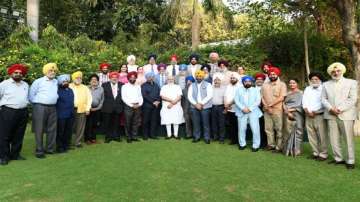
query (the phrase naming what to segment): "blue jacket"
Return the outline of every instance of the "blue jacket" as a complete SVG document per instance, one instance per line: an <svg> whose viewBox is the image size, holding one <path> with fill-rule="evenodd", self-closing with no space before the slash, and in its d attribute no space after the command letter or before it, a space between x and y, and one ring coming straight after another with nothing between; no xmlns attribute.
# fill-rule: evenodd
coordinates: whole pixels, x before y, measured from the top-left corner
<svg viewBox="0 0 360 202"><path fill-rule="evenodd" d="M64 119L73 117L74 113L74 95L73 91L69 88L63 88L59 87L58 90L58 98L56 106L57 110L57 115L59 119Z"/></svg>
<svg viewBox="0 0 360 202"><path fill-rule="evenodd" d="M234 100L236 105L236 106L235 110L236 116L241 117L245 115L247 115L241 111L247 107L251 112L247 114L254 114L260 118L263 114L260 109L259 106L261 103L261 95L259 90L254 87L251 87L247 89L244 87L239 87L236 92ZM248 99L246 103L245 97L247 93L248 97Z"/></svg>

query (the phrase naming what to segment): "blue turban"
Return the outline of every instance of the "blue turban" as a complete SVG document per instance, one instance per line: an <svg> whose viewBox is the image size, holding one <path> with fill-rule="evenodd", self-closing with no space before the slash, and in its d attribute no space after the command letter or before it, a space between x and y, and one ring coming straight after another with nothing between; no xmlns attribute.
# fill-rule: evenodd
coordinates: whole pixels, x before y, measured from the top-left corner
<svg viewBox="0 0 360 202"><path fill-rule="evenodd" d="M65 81L71 82L70 81L70 75L68 74L63 74L57 77L58 83L60 85Z"/></svg>
<svg viewBox="0 0 360 202"><path fill-rule="evenodd" d="M191 81L193 84L195 82L195 78L192 76L187 76L185 79L187 84L188 81Z"/></svg>
<svg viewBox="0 0 360 202"><path fill-rule="evenodd" d="M187 65L185 64L181 64L179 67L179 71L187 71Z"/></svg>
<svg viewBox="0 0 360 202"><path fill-rule="evenodd" d="M154 77L155 75L153 72L149 72L145 74L145 78L148 79L151 77Z"/></svg>
<svg viewBox="0 0 360 202"><path fill-rule="evenodd" d="M249 81L253 82L254 81L253 77L249 76L245 75L247 76L242 77L242 83L246 82L244 81Z"/></svg>

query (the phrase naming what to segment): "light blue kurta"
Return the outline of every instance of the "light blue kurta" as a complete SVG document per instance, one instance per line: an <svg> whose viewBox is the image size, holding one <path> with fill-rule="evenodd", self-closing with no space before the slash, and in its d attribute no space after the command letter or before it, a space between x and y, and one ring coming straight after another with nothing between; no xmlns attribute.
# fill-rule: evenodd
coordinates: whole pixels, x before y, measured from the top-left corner
<svg viewBox="0 0 360 202"><path fill-rule="evenodd" d="M238 122L239 130L238 129L239 145L242 146L246 146L246 138L245 140L246 134L247 125L249 122L252 131L253 137L253 148L255 149L259 148L260 144L260 133L259 118L263 115L259 107L261 102L261 98L260 91L253 87L246 89L245 87L241 87L237 89L234 100L236 105L235 112L238 118ZM249 113L245 113L241 110L247 108L251 111Z"/></svg>

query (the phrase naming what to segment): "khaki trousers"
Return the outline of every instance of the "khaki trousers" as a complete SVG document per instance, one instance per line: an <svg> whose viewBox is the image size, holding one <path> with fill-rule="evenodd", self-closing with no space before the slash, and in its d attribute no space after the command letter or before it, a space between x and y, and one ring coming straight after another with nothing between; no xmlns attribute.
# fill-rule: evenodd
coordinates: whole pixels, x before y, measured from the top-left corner
<svg viewBox="0 0 360 202"><path fill-rule="evenodd" d="M282 148L282 136L283 118L283 114L270 114L266 112L264 114L265 128L265 132L267 136L267 145L271 147L275 147L277 150L281 150ZM275 131L276 133L276 144L275 141Z"/></svg>
<svg viewBox="0 0 360 202"><path fill-rule="evenodd" d="M345 139L345 144L347 148L347 156L346 163L349 164L354 164L355 162L355 156L354 135L354 121L352 120L346 120L348 121L337 119L332 120L328 120L329 133L330 141L334 156L335 161L340 161L344 160L341 145L341 138Z"/></svg>
<svg viewBox="0 0 360 202"><path fill-rule="evenodd" d="M81 142L84 136L86 121L86 114L84 113L75 113L74 126L74 145L76 146L81 145Z"/></svg>
<svg viewBox="0 0 360 202"><path fill-rule="evenodd" d="M323 116L324 115L317 115L313 118L306 116L306 122L305 124L307 132L310 145L312 149L313 153L314 156L318 156L323 158L327 158L328 156L328 139L326 131L327 131L326 121Z"/></svg>

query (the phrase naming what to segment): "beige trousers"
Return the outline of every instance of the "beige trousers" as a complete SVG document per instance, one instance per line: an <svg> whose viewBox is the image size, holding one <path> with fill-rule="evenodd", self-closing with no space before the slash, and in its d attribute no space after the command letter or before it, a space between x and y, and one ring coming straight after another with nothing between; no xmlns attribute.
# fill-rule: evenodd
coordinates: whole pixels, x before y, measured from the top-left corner
<svg viewBox="0 0 360 202"><path fill-rule="evenodd" d="M84 136L85 127L86 123L86 114L84 113L75 113L74 128L74 146L81 145L81 142Z"/></svg>
<svg viewBox="0 0 360 202"><path fill-rule="evenodd" d="M347 121L343 121L338 118L334 120L328 120L329 133L330 141L334 156L335 161L340 161L344 160L341 145L342 140L340 139L345 139L345 144L347 148L347 156L346 163L349 164L354 164L355 162L355 156L354 135L354 122L353 120Z"/></svg>
<svg viewBox="0 0 360 202"><path fill-rule="evenodd" d="M265 128L265 132L267 136L267 145L271 147L275 147L277 150L281 150L282 148L282 136L283 118L283 114L270 114L266 112L264 114ZM276 143L275 140L275 131L276 133Z"/></svg>
<svg viewBox="0 0 360 202"><path fill-rule="evenodd" d="M307 132L310 145L312 149L313 153L314 156L318 156L323 158L327 158L328 156L328 139L326 131L327 131L326 121L323 116L324 115L317 115L313 118L306 116L306 122L305 124Z"/></svg>

